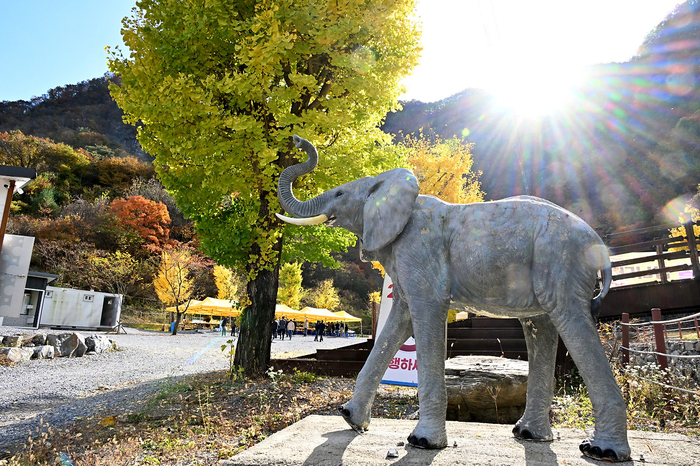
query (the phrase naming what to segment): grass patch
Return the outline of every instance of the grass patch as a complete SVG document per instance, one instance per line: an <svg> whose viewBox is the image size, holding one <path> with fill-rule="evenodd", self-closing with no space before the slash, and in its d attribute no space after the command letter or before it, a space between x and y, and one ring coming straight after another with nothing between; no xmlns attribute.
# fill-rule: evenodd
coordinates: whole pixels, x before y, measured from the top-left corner
<svg viewBox="0 0 700 466"><path fill-rule="evenodd" d="M275 432L311 414L336 414L337 406L349 400L355 383L353 379L321 377L296 370L289 374L278 373L256 380L239 378L232 382L227 372L205 374L163 383L140 411L116 415L106 412L89 419L82 419L67 429L55 429L43 423L39 430L31 434L32 440L21 449L0 460L0 466L72 464L76 465L150 464L169 465L183 464L216 465L221 460L246 449ZM417 410L417 398L404 397L388 391L378 394L372 416L406 418Z"/></svg>
<svg viewBox="0 0 700 466"><path fill-rule="evenodd" d="M353 378L321 377L295 370L287 374L271 368L264 378L253 380L245 378L242 373L225 371L165 381L139 411L116 415L107 411L93 418L80 420L67 429L55 429L43 423L20 450L0 458L0 466L69 464L76 465L150 464L159 465L213 465L246 449L270 435L311 414L337 415L337 406L350 399L355 383ZM662 432L672 432L695 436L700 435L700 396L666 389L652 382L660 382L697 391L689 379L663 373L653 366L622 371L615 356L619 344L603 327L600 334L610 357L610 363L628 407L628 429ZM552 427L590 428L594 421L588 393L576 371L560 382L551 413ZM416 388L381 385L375 400L371 414L374 418L415 419L418 404Z"/></svg>

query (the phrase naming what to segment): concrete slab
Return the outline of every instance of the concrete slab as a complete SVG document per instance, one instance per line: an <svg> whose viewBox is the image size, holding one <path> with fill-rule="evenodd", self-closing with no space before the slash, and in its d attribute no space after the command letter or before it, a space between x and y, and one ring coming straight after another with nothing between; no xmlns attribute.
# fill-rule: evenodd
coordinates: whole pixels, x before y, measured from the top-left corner
<svg viewBox="0 0 700 466"><path fill-rule="evenodd" d="M311 466L325 466L436 465L484 465L495 466L530 465L599 465L603 463L583 457L577 446L587 435L583 429L559 429L560 439L552 442L527 442L514 439L509 425L456 422L447 422L448 442L457 445L440 450L422 450L408 445L406 439L418 421L373 419L369 431L361 435L351 430L340 416L322 416L314 415L306 418L271 436L248 450L219 463L226 466L298 465ZM700 465L700 443L695 439L678 434L662 434L630 430L628 435L632 450L633 461L618 464L627 465L638 463L642 454L646 465ZM395 449L399 457L387 458L390 449Z"/></svg>

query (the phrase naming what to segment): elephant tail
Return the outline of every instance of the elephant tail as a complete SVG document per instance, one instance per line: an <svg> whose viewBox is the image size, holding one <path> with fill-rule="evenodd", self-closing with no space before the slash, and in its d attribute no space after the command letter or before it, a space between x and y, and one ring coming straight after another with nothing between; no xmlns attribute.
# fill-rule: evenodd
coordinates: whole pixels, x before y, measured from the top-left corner
<svg viewBox="0 0 700 466"><path fill-rule="evenodd" d="M602 306L602 300L607 294L610 288L612 280L612 270L610 265L601 269L602 280L601 278L602 285L599 293L592 299L591 304L591 313L595 320L598 316Z"/></svg>

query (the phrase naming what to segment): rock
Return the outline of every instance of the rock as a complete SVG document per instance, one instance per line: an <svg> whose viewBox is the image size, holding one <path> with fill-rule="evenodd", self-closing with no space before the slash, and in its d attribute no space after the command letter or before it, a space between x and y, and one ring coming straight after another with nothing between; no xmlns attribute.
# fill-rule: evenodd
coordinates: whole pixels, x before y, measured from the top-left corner
<svg viewBox="0 0 700 466"><path fill-rule="evenodd" d="M0 355L4 355L8 360L14 363L25 362L30 360L34 351L31 349L19 347L2 347L0 350Z"/></svg>
<svg viewBox="0 0 700 466"><path fill-rule="evenodd" d="M523 414L526 402L528 367L527 361L485 356L459 356L445 361L446 388L448 401L447 420L493 423L515 423Z"/></svg>
<svg viewBox="0 0 700 466"><path fill-rule="evenodd" d="M87 350L87 346L85 342L85 338L80 334L76 333L73 334L77 341L77 346L75 351L72 357L83 357Z"/></svg>
<svg viewBox="0 0 700 466"><path fill-rule="evenodd" d="M87 350L84 337L77 333L64 333L62 334L54 335L52 334L48 336L47 341L48 344L54 347L56 357L82 357Z"/></svg>
<svg viewBox="0 0 700 466"><path fill-rule="evenodd" d="M112 346L112 342L106 336L100 335L91 335L86 338L85 342L87 346L87 351L91 352L100 353L106 352L110 350Z"/></svg>
<svg viewBox="0 0 700 466"><path fill-rule="evenodd" d="M33 352L31 359L54 359L55 350L53 346L49 345L43 345L41 346L37 346L32 348Z"/></svg>
<svg viewBox="0 0 700 466"><path fill-rule="evenodd" d="M43 333L37 333L30 339L31 343L35 346L42 346L46 345L47 337L47 335Z"/></svg>
<svg viewBox="0 0 700 466"><path fill-rule="evenodd" d="M8 347L19 347L22 345L23 337L22 335L16 335L14 336L5 336L2 340L2 345Z"/></svg>

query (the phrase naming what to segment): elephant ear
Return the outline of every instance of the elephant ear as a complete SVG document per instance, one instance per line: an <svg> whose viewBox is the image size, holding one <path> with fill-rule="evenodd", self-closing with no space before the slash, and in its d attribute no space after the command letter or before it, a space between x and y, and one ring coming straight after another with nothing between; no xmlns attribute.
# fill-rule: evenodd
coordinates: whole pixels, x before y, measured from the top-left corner
<svg viewBox="0 0 700 466"><path fill-rule="evenodd" d="M417 179L411 171L403 168L391 170L381 174L374 178L375 183L364 206L363 219L364 224L362 241L364 249L368 251L378 250L392 242L403 230L411 215L419 190Z"/></svg>

